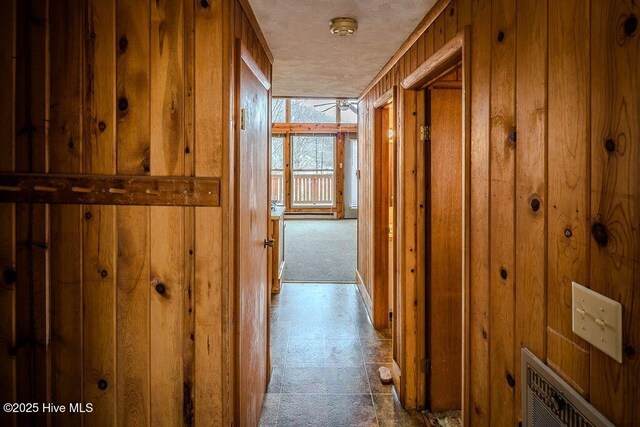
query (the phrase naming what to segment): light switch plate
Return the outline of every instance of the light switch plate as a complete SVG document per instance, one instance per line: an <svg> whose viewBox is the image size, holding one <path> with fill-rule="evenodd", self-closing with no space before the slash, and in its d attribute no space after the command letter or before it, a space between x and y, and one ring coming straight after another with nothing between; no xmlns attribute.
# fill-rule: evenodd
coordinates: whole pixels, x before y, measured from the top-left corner
<svg viewBox="0 0 640 427"><path fill-rule="evenodd" d="M573 281L572 286L572 328L573 332L620 363L622 363L622 308L621 304Z"/></svg>

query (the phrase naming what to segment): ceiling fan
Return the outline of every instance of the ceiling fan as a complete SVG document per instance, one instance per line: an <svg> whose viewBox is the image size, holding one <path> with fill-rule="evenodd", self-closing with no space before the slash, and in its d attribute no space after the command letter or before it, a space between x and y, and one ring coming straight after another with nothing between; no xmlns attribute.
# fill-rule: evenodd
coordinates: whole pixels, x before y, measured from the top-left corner
<svg viewBox="0 0 640 427"><path fill-rule="evenodd" d="M341 100L336 100L338 101L318 104L314 105L314 107L330 106L320 112L325 112L333 108L338 108L342 111L346 111L351 110L352 112L357 114L357 108L354 106L357 105L357 101Z"/></svg>

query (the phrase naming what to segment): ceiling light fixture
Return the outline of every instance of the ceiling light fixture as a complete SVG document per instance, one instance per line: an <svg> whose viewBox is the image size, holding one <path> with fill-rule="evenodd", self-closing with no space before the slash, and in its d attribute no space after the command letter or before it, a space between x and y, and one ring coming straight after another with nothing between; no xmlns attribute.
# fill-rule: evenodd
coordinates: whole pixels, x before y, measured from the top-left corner
<svg viewBox="0 0 640 427"><path fill-rule="evenodd" d="M358 28L358 24L356 20L352 18L344 17L339 17L331 20L330 23L330 29L331 33L336 35L343 36L352 35L356 32Z"/></svg>

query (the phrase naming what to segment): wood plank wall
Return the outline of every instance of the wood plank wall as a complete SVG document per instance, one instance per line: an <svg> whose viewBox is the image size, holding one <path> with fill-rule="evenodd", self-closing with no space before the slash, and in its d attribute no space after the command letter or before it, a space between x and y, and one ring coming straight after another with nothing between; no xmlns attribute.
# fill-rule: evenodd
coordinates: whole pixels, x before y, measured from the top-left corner
<svg viewBox="0 0 640 427"><path fill-rule="evenodd" d="M0 84L4 98L0 108L0 171L169 176L222 176L221 207L82 206L78 205L0 204L0 379L2 383L1 402L81 402L93 404L93 413L16 415L0 412L1 425L80 425L191 425L230 424L233 416L232 371L232 279L225 256L233 207L229 198L232 174L234 38L241 38L267 76L271 76L271 63L240 0L178 1L122 0L1 0Z"/></svg>
<svg viewBox="0 0 640 427"><path fill-rule="evenodd" d="M470 411L468 417L472 425L515 425L521 417L520 347L529 347L616 425L640 424L640 385L640 319L640 179L637 166L640 162L639 4L630 0L521 0L451 0L443 12L381 80L361 98L359 116L359 167L361 171L358 240L359 248L358 273L367 290L373 283L373 241L372 180L374 175L373 130L373 102L414 70L417 66L466 25L471 25L471 290ZM571 332L571 283L573 279L623 304L623 362L621 366ZM517 144L509 144L507 136L511 130L517 130Z"/></svg>

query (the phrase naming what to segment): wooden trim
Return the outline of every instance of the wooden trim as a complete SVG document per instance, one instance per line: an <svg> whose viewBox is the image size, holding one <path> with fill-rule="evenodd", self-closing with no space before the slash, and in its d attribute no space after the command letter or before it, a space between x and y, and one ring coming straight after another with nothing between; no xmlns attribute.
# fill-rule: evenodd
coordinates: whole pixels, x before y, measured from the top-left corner
<svg viewBox="0 0 640 427"><path fill-rule="evenodd" d="M463 425L469 426L471 409L470 396L470 372L471 348L470 339L471 303L469 298L471 289L471 205L471 83L471 33L470 26L465 26L463 30L462 59L462 78L463 114L463 130L462 134L464 139L462 149L463 172L462 193L463 226L462 233L463 240L462 245L463 252L462 303L462 353L462 415Z"/></svg>
<svg viewBox="0 0 640 427"><path fill-rule="evenodd" d="M395 86L394 86L374 101L373 105L375 109L379 108L393 101L394 95L396 88Z"/></svg>
<svg viewBox="0 0 640 427"><path fill-rule="evenodd" d="M242 59L256 77L268 92L270 90L271 86L270 80L264 73L253 57L251 53L248 49L244 44L240 42L240 55Z"/></svg>
<svg viewBox="0 0 640 427"><path fill-rule="evenodd" d="M413 72L403 80L401 84L403 88L414 90L421 88L431 80L446 72L461 62L462 52L464 43L465 33L463 30L455 36L442 47L432 55Z"/></svg>
<svg viewBox="0 0 640 427"><path fill-rule="evenodd" d="M360 272L356 269L356 283L358 287L360 295L367 310L366 309L371 321L371 310L373 305L365 284Z"/></svg>
<svg viewBox="0 0 640 427"><path fill-rule="evenodd" d="M358 99L359 101L363 99L366 94L389 72L404 55L416 42L420 37L446 8L451 2L451 0L438 0L436 4L432 7L426 15L418 25L401 46L374 78L364 89Z"/></svg>
<svg viewBox="0 0 640 427"><path fill-rule="evenodd" d="M274 62L274 58L269 46L251 7L248 0L239 0L239 3L246 15L253 29L271 64Z"/></svg>
<svg viewBox="0 0 640 427"><path fill-rule="evenodd" d="M470 72L470 29L468 26L430 57L402 82L402 111L398 111L400 123L399 149L408 154L420 144L417 140L419 121L408 109L419 110L418 92L436 79L460 64L462 69L463 125L463 187L461 197L463 197L463 223L462 302L463 322L462 341L462 412L464 425L469 425L470 397L469 383L470 379L469 363L470 347L470 303L469 299L470 285L470 154L471 147ZM402 327L402 365L400 395L402 403L410 407L420 404L419 400L426 378L419 368L424 332L424 328L417 324L408 325L404 323ZM409 270L414 262L419 263L413 256L417 255L420 260L422 255L406 253L401 254L401 275L405 286L404 297L401 301L402 322L423 322L424 306L426 302L419 291L424 287L424 279L422 270L414 273ZM419 201L406 199L417 194L401 194L395 195L402 210L412 210L418 215ZM397 237L403 239L403 248L410 244L408 237L412 232L406 218L412 212L402 212L400 228ZM417 193L421 189L417 186L412 189L409 181L411 174L406 171L402 178L402 171L398 171L398 177L404 180L402 188ZM424 239L424 227L418 223L425 220L424 216L417 215L415 221L417 240ZM417 155L415 167L416 171L424 171L424 160L421 155ZM407 295L418 295L418 306L413 305L413 298ZM421 182L416 177L416 185Z"/></svg>
<svg viewBox="0 0 640 427"><path fill-rule="evenodd" d="M220 178L164 176L160 177L112 175L74 175L13 173L11 174L0 174L0 203L27 203L72 204L129 205L158 206L189 206L216 207L220 205Z"/></svg>
<svg viewBox="0 0 640 427"><path fill-rule="evenodd" d="M357 124L345 124L323 123L306 124L302 123L274 123L272 127L272 134L299 133L357 133Z"/></svg>

